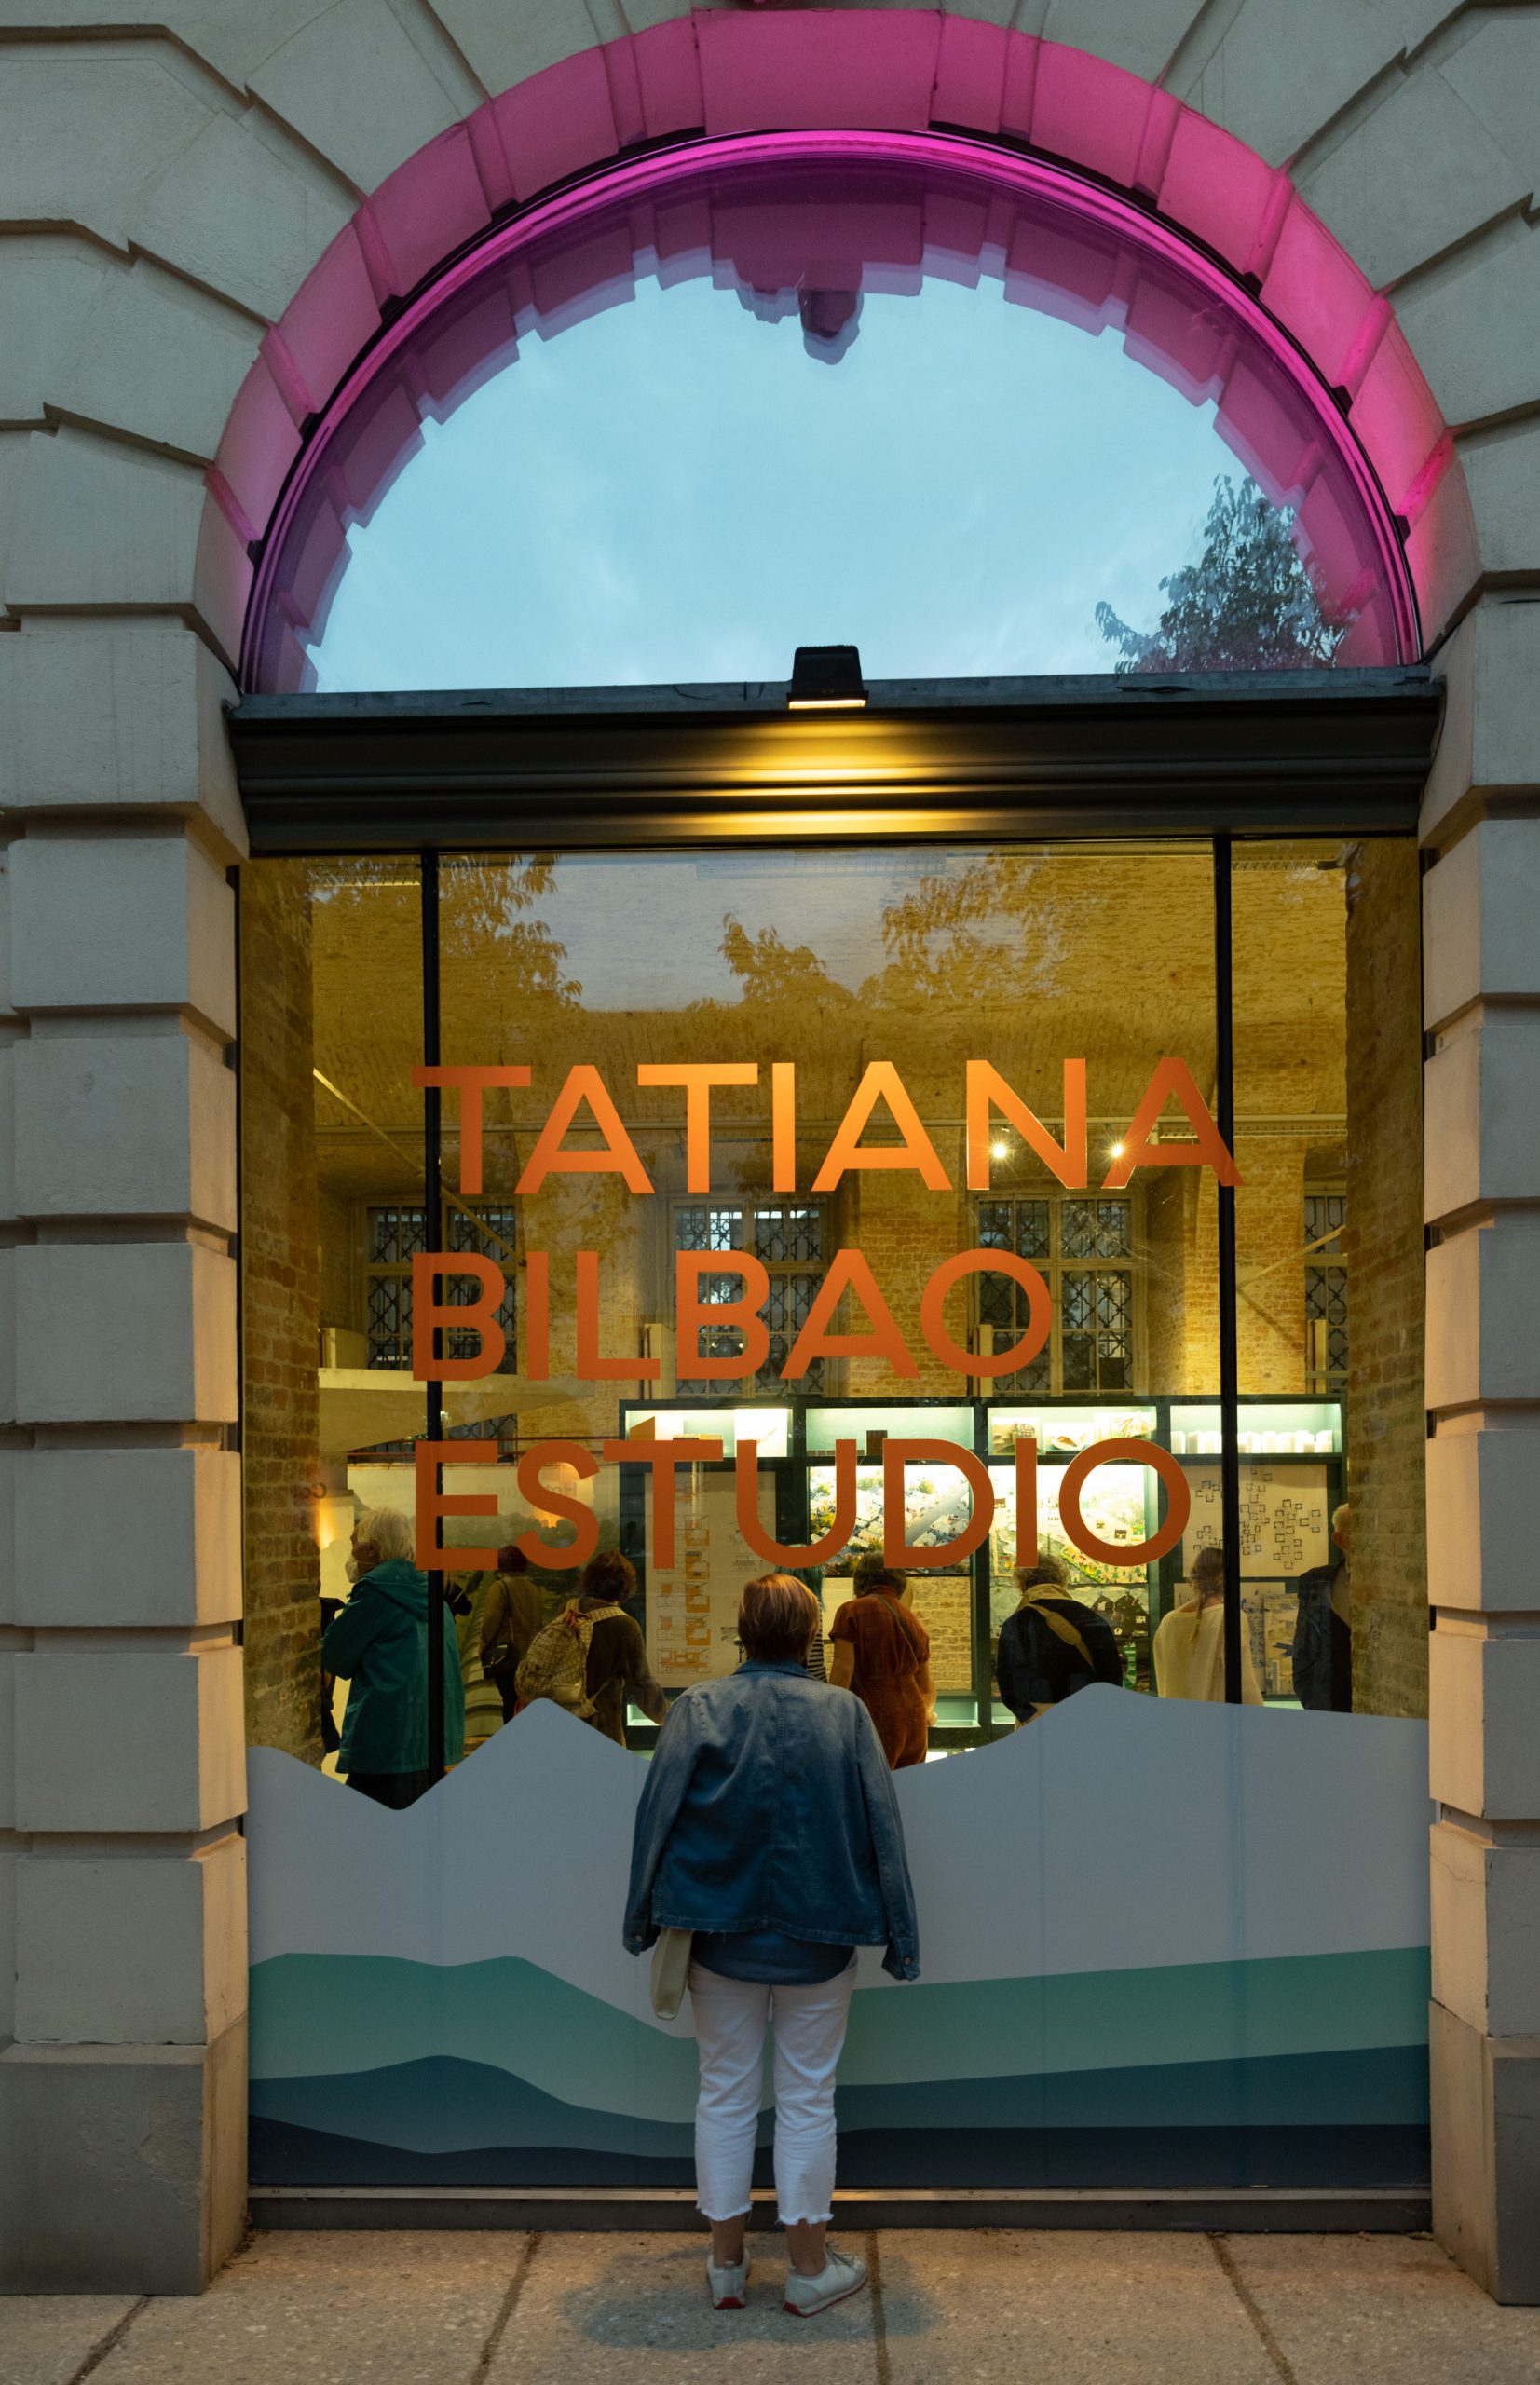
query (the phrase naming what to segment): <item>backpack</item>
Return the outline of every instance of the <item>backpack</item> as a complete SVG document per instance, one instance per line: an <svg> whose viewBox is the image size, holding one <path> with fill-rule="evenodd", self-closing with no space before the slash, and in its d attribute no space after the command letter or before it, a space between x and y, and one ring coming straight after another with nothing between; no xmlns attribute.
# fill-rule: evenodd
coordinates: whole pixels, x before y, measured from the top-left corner
<svg viewBox="0 0 1540 2385"><path fill-rule="evenodd" d="M1042 1585L1028 1594L1016 1613L1034 1615L1055 1637L1082 1658L1084 1670L1093 1680L1118 1686L1124 1683L1124 1663L1115 1635L1108 1619L1064 1591Z"/></svg>
<svg viewBox="0 0 1540 2385"><path fill-rule="evenodd" d="M515 1691L523 1705L547 1698L581 1721L592 1722L595 1709L587 1690L587 1669L593 1629L596 1622L624 1614L616 1604L597 1608L584 1616L575 1601L536 1635L519 1666L515 1678Z"/></svg>

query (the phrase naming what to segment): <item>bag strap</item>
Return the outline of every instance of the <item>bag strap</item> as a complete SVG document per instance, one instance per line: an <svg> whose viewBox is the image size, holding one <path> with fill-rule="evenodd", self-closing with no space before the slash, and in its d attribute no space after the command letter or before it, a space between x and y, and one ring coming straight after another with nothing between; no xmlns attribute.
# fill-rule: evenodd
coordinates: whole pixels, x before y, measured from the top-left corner
<svg viewBox="0 0 1540 2385"><path fill-rule="evenodd" d="M1043 1593L1033 1590L1026 1595L1021 1603L1043 1620L1060 1642L1077 1651L1083 1658L1088 1670L1095 1671L1095 1660L1082 1633L1069 1618L1056 1613L1045 1601L1053 1593Z"/></svg>
<svg viewBox="0 0 1540 2385"><path fill-rule="evenodd" d="M926 1659L921 1656L911 1624L918 1626L918 1619L906 1613L897 1598L884 1597L884 1602L890 1609L898 1622L911 1654L915 1656L917 1663L923 1663Z"/></svg>

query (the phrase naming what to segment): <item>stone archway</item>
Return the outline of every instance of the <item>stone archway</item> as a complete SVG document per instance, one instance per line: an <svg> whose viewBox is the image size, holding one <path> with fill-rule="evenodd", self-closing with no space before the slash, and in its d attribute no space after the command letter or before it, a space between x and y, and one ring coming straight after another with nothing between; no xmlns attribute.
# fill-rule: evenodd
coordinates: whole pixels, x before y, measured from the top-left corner
<svg viewBox="0 0 1540 2385"><path fill-rule="evenodd" d="M129 38L85 25L74 0L41 0L7 68L1 261L15 380L0 414L0 792L9 846L8 1105L22 1152L1 1261L17 1328L1 1472L16 1504L15 1562L0 1584L0 1646L16 1692L14 1802L0 1801L0 1909L16 1911L15 1998L0 2010L0 2094L9 2285L186 2291L210 2274L238 2233L243 2174L243 1987L233 1152L231 863L243 832L223 727L257 537L301 435L382 313L501 209L646 139L798 121L973 127L1041 147L1137 196L1259 287L1335 388L1398 514L1450 708L1425 811L1430 1266L1436 1794L1436 2060L1444 2239L1506 2299L1540 2296L1533 2244L1520 2236L1540 2005L1528 1943L1540 1786L1530 1719L1522 1516L1534 1450L1533 1153L1503 1123L1533 1111L1540 757L1527 696L1540 655L1539 363L1527 331L1540 280L1530 121L1540 30L1530 11L1472 17L1448 5L1106 8L1101 0L1056 0L1033 13L1046 39L931 11L700 11L601 45L576 0L541 11L443 0L435 12L356 0L317 9L135 5ZM133 1558L103 1571L94 1518L130 1517ZM61 1506L59 1452L67 1449L95 1487Z"/></svg>

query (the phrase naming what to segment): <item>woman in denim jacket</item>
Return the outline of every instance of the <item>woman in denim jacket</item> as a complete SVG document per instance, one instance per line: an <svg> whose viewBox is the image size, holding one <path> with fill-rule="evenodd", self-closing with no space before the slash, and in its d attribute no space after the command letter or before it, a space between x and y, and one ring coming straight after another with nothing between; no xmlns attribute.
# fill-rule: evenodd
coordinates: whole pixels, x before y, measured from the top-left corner
<svg viewBox="0 0 1540 2385"><path fill-rule="evenodd" d="M702 2070L695 2134L699 2205L712 2227L708 2283L716 2308L742 2308L748 2267L744 2252L766 2028L773 2016L775 2045L775 2180L790 2262L783 2307L811 2316L864 2285L865 2267L825 2242L835 2174L834 2088L860 1945L885 1945L884 1969L902 1981L919 1976L915 1910L892 1776L873 1724L858 1698L808 1677L803 1663L818 1613L811 1592L793 1576L771 1573L744 1587L738 1622L746 1661L733 1675L689 1688L676 1701L661 1732L636 1813L624 1943L639 1956L666 1927L695 1933L688 1979Z"/></svg>

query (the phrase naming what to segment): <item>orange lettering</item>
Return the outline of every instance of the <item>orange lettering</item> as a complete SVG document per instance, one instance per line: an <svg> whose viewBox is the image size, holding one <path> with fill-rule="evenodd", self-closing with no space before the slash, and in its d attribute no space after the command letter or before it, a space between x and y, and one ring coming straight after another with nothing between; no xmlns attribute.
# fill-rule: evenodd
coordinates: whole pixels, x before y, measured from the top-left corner
<svg viewBox="0 0 1540 2385"><path fill-rule="evenodd" d="M951 1191L949 1179L893 1062L869 1062L811 1188L817 1193L836 1189L844 1172L863 1169L916 1171L930 1191ZM903 1139L899 1146L865 1149L858 1141L879 1099L885 1101Z"/></svg>
<svg viewBox="0 0 1540 2385"><path fill-rule="evenodd" d="M443 1464L497 1464L498 1457L497 1444L483 1440L442 1442L420 1439L416 1444L416 1520L415 1552L416 1566L425 1573L464 1569L491 1570L497 1566L497 1548L477 1547L445 1548L440 1544L439 1528L442 1519L453 1516L494 1517L499 1512L497 1493L443 1493L439 1470Z"/></svg>
<svg viewBox="0 0 1540 2385"><path fill-rule="evenodd" d="M1191 1511L1191 1491L1180 1463L1169 1451L1142 1439L1124 1438L1093 1443L1067 1465L1059 1492L1059 1513L1068 1539L1083 1554L1113 1567L1138 1567L1159 1559L1176 1546L1185 1531ZM1141 1464L1152 1467L1166 1490L1166 1520L1150 1539L1135 1544L1109 1543L1093 1534L1083 1520L1080 1497L1093 1470L1106 1463Z"/></svg>
<svg viewBox="0 0 1540 2385"><path fill-rule="evenodd" d="M528 1065L419 1065L413 1068L413 1084L418 1088L441 1087L456 1089L460 1093L459 1116L460 1152L459 1190L463 1196L479 1193L483 1188L483 1093L487 1086L527 1087L531 1081Z"/></svg>
<svg viewBox="0 0 1540 2385"><path fill-rule="evenodd" d="M1102 1189L1114 1190L1126 1186L1136 1166L1211 1166L1220 1185L1236 1186L1241 1182L1234 1161L1223 1141L1186 1062L1175 1056L1160 1059L1124 1137L1122 1155L1111 1163ZM1175 1097L1195 1132L1195 1144L1152 1142L1153 1130L1167 1099Z"/></svg>
<svg viewBox="0 0 1540 2385"><path fill-rule="evenodd" d="M687 1190L692 1193L710 1192L712 1177L710 1151L710 1102L712 1087L751 1087L758 1083L758 1067L753 1063L684 1063L676 1064L639 1064L636 1071L638 1084L643 1087L684 1086L686 1097Z"/></svg>
<svg viewBox="0 0 1540 2385"><path fill-rule="evenodd" d="M479 1379L497 1372L506 1353L506 1336L496 1314L508 1290L502 1272L491 1259L475 1253L437 1251L414 1256L412 1266L413 1303L413 1378L438 1382ZM481 1343L476 1356L457 1359L435 1354L434 1336L449 1329L475 1331ZM476 1301L467 1305L443 1304L436 1296L441 1276L472 1276L481 1288Z"/></svg>
<svg viewBox="0 0 1540 2385"><path fill-rule="evenodd" d="M853 1356L881 1360L898 1376L914 1378L920 1370L861 1252L842 1249L837 1252L780 1374L783 1381L792 1381L805 1374L813 1359L822 1356ZM872 1329L868 1333L833 1333L827 1329L847 1288L863 1304Z"/></svg>
<svg viewBox="0 0 1540 2385"><path fill-rule="evenodd" d="M516 1479L520 1494L535 1512L574 1524L574 1537L566 1543L548 1542L532 1530L522 1533L514 1544L530 1561L556 1571L577 1569L596 1552L599 1535L598 1518L591 1506L573 1495L547 1488L542 1479L546 1467L564 1464L579 1479L590 1479L599 1471L599 1460L580 1441L552 1439L537 1442L524 1451L517 1461Z"/></svg>
<svg viewBox="0 0 1540 2385"><path fill-rule="evenodd" d="M795 1191L797 1167L796 1138L796 1066L790 1062L771 1063L771 1102L772 1190L781 1192Z"/></svg>
<svg viewBox="0 0 1540 2385"><path fill-rule="evenodd" d="M1087 1184L1087 1114L1086 1063L1083 1058L1064 1060L1064 1144L1059 1146L997 1070L988 1061L972 1059L965 1062L967 1186L973 1192L990 1189L991 1110L997 1108L1063 1186L1081 1189Z"/></svg>
<svg viewBox="0 0 1540 2385"><path fill-rule="evenodd" d="M1050 1291L1041 1273L1029 1262L1007 1251L976 1248L956 1254L934 1271L922 1292L920 1306L921 1329L928 1348L940 1363L957 1373L988 1379L1015 1371L1033 1359L1047 1343L1053 1321ZM1028 1292L1029 1319L1026 1330L1016 1344L988 1356L968 1351L950 1338L944 1322L944 1301L957 1284L974 1273L1004 1274Z"/></svg>
<svg viewBox="0 0 1540 2385"><path fill-rule="evenodd" d="M985 1465L976 1455L948 1441L931 1438L890 1438L883 1446L883 1562L911 1570L939 1570L970 1558L983 1544L992 1525L996 1503L992 1482ZM906 1544L905 1465L948 1465L962 1473L972 1492L972 1516L963 1532L947 1544L916 1547Z"/></svg>
<svg viewBox="0 0 1540 2385"><path fill-rule="evenodd" d="M537 1192L550 1173L619 1174L633 1192L650 1193L653 1186L596 1068L581 1063L572 1067L516 1185L518 1197ZM564 1137L576 1121L579 1108L586 1105L606 1142L599 1151L566 1151L562 1148Z"/></svg>
<svg viewBox="0 0 1540 2385"><path fill-rule="evenodd" d="M829 1563L847 1547L855 1531L858 1495L856 1442L843 1438L835 1443L836 1496L834 1523L829 1532L815 1544L800 1547L779 1544L766 1530L757 1512L757 1442L747 1438L737 1442L735 1463L735 1491L738 1526L742 1536L755 1555L772 1567L793 1569Z"/></svg>
<svg viewBox="0 0 1540 2385"><path fill-rule="evenodd" d="M523 1372L530 1382L546 1382L549 1378L550 1346L550 1259L545 1251L527 1251L525 1262L525 1291Z"/></svg>
<svg viewBox="0 0 1540 2385"><path fill-rule="evenodd" d="M661 1361L657 1356L604 1356L599 1350L599 1253L581 1249L575 1254L577 1373L583 1381L655 1381L661 1374Z"/></svg>
<svg viewBox="0 0 1540 2385"><path fill-rule="evenodd" d="M1039 1560L1037 1483L1038 1445L1035 1439L1018 1437L1014 1441L1016 1519L1016 1546L1015 1561L1018 1566L1034 1566Z"/></svg>
<svg viewBox="0 0 1540 2385"><path fill-rule="evenodd" d="M677 1372L686 1378L713 1381L744 1380L757 1373L769 1356L770 1335L759 1312L769 1298L770 1279L766 1266L751 1253L736 1251L722 1254L681 1251L675 1256ZM700 1332L731 1327L743 1332L745 1345L738 1356L709 1356L699 1351ZM739 1299L701 1301L700 1287L702 1276L738 1276L744 1288Z"/></svg>
<svg viewBox="0 0 1540 2385"><path fill-rule="evenodd" d="M606 1439L602 1446L606 1462L642 1464L651 1468L652 1565L661 1570L672 1569L675 1561L675 1479L678 1467L722 1460L723 1445L720 1439L693 1438L654 1439Z"/></svg>

